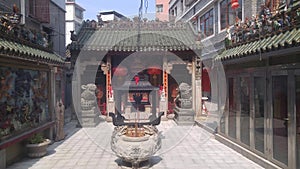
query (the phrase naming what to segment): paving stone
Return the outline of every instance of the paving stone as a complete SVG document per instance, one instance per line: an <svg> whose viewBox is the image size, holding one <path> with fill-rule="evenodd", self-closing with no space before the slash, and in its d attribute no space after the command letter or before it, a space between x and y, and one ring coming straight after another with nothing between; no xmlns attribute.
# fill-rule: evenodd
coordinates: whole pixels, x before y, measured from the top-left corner
<svg viewBox="0 0 300 169"><path fill-rule="evenodd" d="M262 167L248 159L214 139L213 135L198 126L177 126L174 121L168 120L170 121L162 121L160 125L156 127L162 134L162 148L154 156L149 159L150 167L152 169L177 169L222 168L251 168L258 169ZM111 169L119 169L123 168L117 164L121 160L111 151L110 142L113 127L111 123L100 123L96 128L75 128L76 122L71 122L65 126L65 131L67 131L68 135L65 140L54 143L48 147L48 155L39 159L32 159L26 158L8 167L8 169L23 169L27 168L36 169L54 169L58 168L71 169L100 169L104 168Z"/></svg>

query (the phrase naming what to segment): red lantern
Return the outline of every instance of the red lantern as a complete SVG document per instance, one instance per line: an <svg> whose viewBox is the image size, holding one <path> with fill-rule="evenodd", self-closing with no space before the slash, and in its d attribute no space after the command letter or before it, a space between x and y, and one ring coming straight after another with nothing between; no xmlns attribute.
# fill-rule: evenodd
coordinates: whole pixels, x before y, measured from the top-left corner
<svg viewBox="0 0 300 169"><path fill-rule="evenodd" d="M148 71L147 71L149 75L152 75L153 81L153 85L156 86L157 84L157 74L158 76L161 72L161 68L158 66L150 66L149 68L148 66Z"/></svg>
<svg viewBox="0 0 300 169"><path fill-rule="evenodd" d="M158 66L152 66L150 67L149 67L147 72L149 73L147 74L153 75L157 75L161 73L161 68Z"/></svg>
<svg viewBox="0 0 300 169"><path fill-rule="evenodd" d="M114 67L113 70L113 74L117 76L125 76L126 75L128 71L126 67L122 66L117 66L119 67Z"/></svg>
<svg viewBox="0 0 300 169"><path fill-rule="evenodd" d="M239 7L239 5L238 0L231 0L231 5L232 9L235 9Z"/></svg>

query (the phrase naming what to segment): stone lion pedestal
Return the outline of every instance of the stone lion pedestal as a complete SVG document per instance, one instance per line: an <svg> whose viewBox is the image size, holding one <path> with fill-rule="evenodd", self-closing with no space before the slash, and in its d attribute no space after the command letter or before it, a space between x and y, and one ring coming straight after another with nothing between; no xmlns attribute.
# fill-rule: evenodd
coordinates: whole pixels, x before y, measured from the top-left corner
<svg viewBox="0 0 300 169"><path fill-rule="evenodd" d="M174 109L175 115L175 122L179 125L193 125L195 124L195 120L194 119L195 113L193 109L192 108L192 95L191 90L192 90L191 86L186 83L181 83L179 86L179 93L175 100L176 106Z"/></svg>
<svg viewBox="0 0 300 169"><path fill-rule="evenodd" d="M84 90L83 91L81 94L81 112L78 116L78 120L79 120L82 127L94 127L98 125L100 121L100 116L99 118L100 112L96 111L97 101L96 103L96 98L95 94L96 86L95 84L86 84L88 85L83 85L80 87Z"/></svg>
<svg viewBox="0 0 300 169"><path fill-rule="evenodd" d="M178 126L179 125L194 125L195 123L194 118L195 112L193 110L189 109L185 109L175 108L174 110L175 114L175 118L174 119Z"/></svg>

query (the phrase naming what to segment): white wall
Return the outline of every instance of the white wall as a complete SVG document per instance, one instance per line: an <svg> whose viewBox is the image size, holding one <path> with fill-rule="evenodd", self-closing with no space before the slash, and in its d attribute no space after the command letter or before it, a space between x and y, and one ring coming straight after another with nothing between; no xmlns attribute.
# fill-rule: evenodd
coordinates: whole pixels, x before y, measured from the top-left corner
<svg viewBox="0 0 300 169"><path fill-rule="evenodd" d="M105 21L109 21L114 20L114 14L109 14L111 15L101 15L102 20Z"/></svg>
<svg viewBox="0 0 300 169"><path fill-rule="evenodd" d="M66 5L66 20L74 20L75 15L75 11L73 3L72 5Z"/></svg>
<svg viewBox="0 0 300 169"><path fill-rule="evenodd" d="M73 28L75 27L74 24L74 22L66 22L66 46L72 42L70 39L71 35L70 31L75 29Z"/></svg>
<svg viewBox="0 0 300 169"><path fill-rule="evenodd" d="M76 17L75 13L75 9L76 3L69 3L71 4L66 4L66 25L65 23L66 27L65 38L66 38L65 40L66 44L65 44L66 46L72 42L70 39L71 33L69 32L74 30L76 34L77 32L75 31L76 25L83 23L81 22L83 22L83 18L80 18ZM79 27L78 25L77 27ZM83 12L84 14L84 11Z"/></svg>

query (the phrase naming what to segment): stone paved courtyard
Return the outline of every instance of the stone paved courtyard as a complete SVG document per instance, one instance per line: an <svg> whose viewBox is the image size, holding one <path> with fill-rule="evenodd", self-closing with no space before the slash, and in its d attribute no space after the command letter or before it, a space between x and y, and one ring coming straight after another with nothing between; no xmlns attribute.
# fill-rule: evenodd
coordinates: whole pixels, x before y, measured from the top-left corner
<svg viewBox="0 0 300 169"><path fill-rule="evenodd" d="M175 122L171 120L167 121L162 121L158 128L161 132L162 136L162 148L150 160L150 169L189 169L210 168L214 168L218 169L223 168L237 169L244 168L262 168L262 167L215 140L213 135L200 127L196 126L177 126ZM8 169L82 169L112 169L127 168L129 167L120 166L120 159L117 158L111 150L110 145L110 137L114 127L111 123L101 122L96 128L75 128L76 122L70 122L65 126L65 130L68 135L65 140L59 142L55 142L48 147L48 154L42 158L32 159L26 158L19 162L8 167Z"/></svg>

